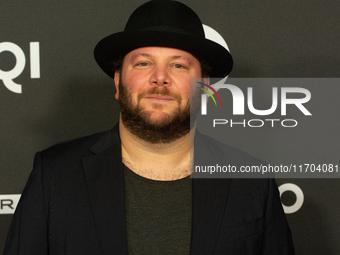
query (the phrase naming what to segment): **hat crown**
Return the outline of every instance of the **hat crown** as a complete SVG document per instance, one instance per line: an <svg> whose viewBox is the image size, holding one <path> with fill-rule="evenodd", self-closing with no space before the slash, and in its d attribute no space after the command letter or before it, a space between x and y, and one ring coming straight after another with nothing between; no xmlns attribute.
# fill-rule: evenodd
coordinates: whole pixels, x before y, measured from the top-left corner
<svg viewBox="0 0 340 255"><path fill-rule="evenodd" d="M153 0L142 5L135 10L131 15L125 27L125 32L140 31L154 31L186 34L189 35L204 38L205 36L201 21L197 14L187 6L177 1L163 0Z"/></svg>
<svg viewBox="0 0 340 255"><path fill-rule="evenodd" d="M189 52L199 60L208 63L210 67L209 77L224 77L230 73L233 65L233 61L229 52L222 46L206 38L201 20L196 13L184 4L176 1L166 0L154 0L146 3L136 9L131 15L125 27L124 32L120 32L109 35L100 41L96 46L94 52L95 59L104 72L113 78L118 67L113 65L114 61L124 56L135 49L143 47L166 47L175 48Z"/></svg>

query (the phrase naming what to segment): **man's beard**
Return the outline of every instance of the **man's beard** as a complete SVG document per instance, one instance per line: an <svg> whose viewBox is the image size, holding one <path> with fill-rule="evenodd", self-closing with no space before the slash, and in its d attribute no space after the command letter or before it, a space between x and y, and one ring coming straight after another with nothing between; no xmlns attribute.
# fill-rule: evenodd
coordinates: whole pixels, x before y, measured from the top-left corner
<svg viewBox="0 0 340 255"><path fill-rule="evenodd" d="M149 90L138 95L138 101L136 106L132 105L132 98L131 94L120 79L119 88L119 94L121 117L123 125L128 129L128 131L147 142L152 143L170 143L186 135L195 124L200 108L200 90L197 90L192 98L192 105L190 108L190 102L189 97L185 107L181 110L181 102L182 98L179 94L171 93L166 86L160 87L154 87ZM170 113L163 112L161 117L154 121L151 117L152 113L147 111L142 107L140 105L140 100L147 95L156 95L154 94L172 97L179 104L176 110ZM163 105L155 103L151 106L155 109L163 107Z"/></svg>

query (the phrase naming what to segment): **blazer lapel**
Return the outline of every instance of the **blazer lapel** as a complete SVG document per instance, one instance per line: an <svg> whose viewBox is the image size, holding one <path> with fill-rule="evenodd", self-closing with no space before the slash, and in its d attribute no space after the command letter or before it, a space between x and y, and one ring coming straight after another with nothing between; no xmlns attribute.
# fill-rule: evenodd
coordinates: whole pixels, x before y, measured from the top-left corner
<svg viewBox="0 0 340 255"><path fill-rule="evenodd" d="M127 248L125 215L124 182L121 155L121 146L118 134L118 130L116 127L114 130L106 134L91 150L94 155L82 159L83 168L90 202L97 231L103 254L127 254Z"/></svg>
<svg viewBox="0 0 340 255"><path fill-rule="evenodd" d="M197 179L193 178L193 217L191 254L213 254L214 248L218 238L220 228L225 212L227 202L230 179ZM223 153L205 142L204 138L200 133L196 132L195 143L195 150L194 161L198 166L200 161L207 165L213 165L219 162L224 155Z"/></svg>
<svg viewBox="0 0 340 255"><path fill-rule="evenodd" d="M229 185L229 180L224 182L218 179L193 179L193 211L192 242L191 253L196 255L199 254L213 254L213 251L218 238L220 227L221 226L226 207Z"/></svg>

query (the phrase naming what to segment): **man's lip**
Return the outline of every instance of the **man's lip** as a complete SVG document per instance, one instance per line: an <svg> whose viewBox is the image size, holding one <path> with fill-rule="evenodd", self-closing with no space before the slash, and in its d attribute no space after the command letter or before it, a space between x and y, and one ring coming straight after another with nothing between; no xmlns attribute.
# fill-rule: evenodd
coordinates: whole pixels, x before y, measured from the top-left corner
<svg viewBox="0 0 340 255"><path fill-rule="evenodd" d="M145 98L153 100L157 100L168 101L174 100L175 99L171 97L158 94L151 94L153 95L149 95L145 96Z"/></svg>

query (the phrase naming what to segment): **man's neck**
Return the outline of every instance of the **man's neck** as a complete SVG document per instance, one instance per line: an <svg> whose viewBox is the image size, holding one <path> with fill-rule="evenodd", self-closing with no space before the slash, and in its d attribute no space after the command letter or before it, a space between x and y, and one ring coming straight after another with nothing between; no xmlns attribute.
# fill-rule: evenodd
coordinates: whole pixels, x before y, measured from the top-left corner
<svg viewBox="0 0 340 255"><path fill-rule="evenodd" d="M122 151L122 156L123 162L126 166L137 174L146 178L156 180L175 180L183 178L190 174L190 158L193 153L193 135L189 133L174 141L169 143L150 143L132 134L124 125L120 120L119 126ZM190 132L194 132L195 128Z"/></svg>

